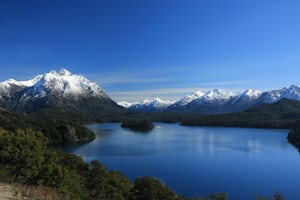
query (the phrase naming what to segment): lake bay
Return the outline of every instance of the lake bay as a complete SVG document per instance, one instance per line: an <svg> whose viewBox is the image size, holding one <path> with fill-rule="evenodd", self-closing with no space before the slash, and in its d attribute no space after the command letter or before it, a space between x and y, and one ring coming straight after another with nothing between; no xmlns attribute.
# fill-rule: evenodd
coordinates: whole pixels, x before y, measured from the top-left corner
<svg viewBox="0 0 300 200"><path fill-rule="evenodd" d="M187 196L205 196L211 193L226 192L232 200L253 200L259 196L269 197L276 192L283 194L288 200L300 199L299 184L300 186L300 174L298 170L300 166L300 158L298 150L289 143L286 138L288 130L236 128L210 127L193 127L181 126L177 124L155 123L155 128L148 133L141 133L120 127L120 123L106 123L102 124L93 124L86 126L95 132L97 136L95 140L89 143L78 146L65 148L66 151L82 156L86 161L99 160L110 170L118 170L132 180L137 177L145 176L156 177L180 194Z"/></svg>

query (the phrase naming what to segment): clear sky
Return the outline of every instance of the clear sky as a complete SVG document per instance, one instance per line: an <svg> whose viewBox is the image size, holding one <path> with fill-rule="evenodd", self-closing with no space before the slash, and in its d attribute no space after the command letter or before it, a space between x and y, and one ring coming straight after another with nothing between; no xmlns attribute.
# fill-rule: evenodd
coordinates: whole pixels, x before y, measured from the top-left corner
<svg viewBox="0 0 300 200"><path fill-rule="evenodd" d="M116 100L136 101L146 98L160 97L164 99L175 99L198 90L206 90L214 88L221 88L236 91L251 88L265 90L280 88L294 84L300 84L300 0L99 0L95 1L89 0L48 0L0 0L0 82L12 77L18 80L24 80L53 69L68 68L71 72L82 74L91 80L99 83L110 96Z"/></svg>

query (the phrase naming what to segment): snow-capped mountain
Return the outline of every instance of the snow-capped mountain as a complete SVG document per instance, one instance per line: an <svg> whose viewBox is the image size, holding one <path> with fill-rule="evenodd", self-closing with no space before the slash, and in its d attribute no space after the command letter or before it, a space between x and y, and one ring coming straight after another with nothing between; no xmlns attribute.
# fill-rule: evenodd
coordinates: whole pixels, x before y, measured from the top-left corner
<svg viewBox="0 0 300 200"><path fill-rule="evenodd" d="M15 93L26 87L29 87L33 85L41 79L43 77L41 75L34 77L34 78L27 81L17 81L11 78L5 81L1 82L0 83L0 98L9 98Z"/></svg>
<svg viewBox="0 0 300 200"><path fill-rule="evenodd" d="M117 102L118 105L124 107L124 108L128 108L135 103L132 103L124 101L119 101L121 102Z"/></svg>
<svg viewBox="0 0 300 200"><path fill-rule="evenodd" d="M262 91L253 89L248 89L239 93L238 98L239 99L246 97L252 99L257 99L262 93Z"/></svg>
<svg viewBox="0 0 300 200"><path fill-rule="evenodd" d="M34 112L37 110L51 108L57 108L61 110L68 110L76 112L79 111L83 111L88 114L99 113L103 111L109 112L109 110L116 110L121 109L104 91L99 85L86 79L85 76L73 74L69 71L65 69L62 69L58 72L54 71L37 76L31 80L19 82L11 79L4 84L5 88L8 88L14 86L18 86L18 90L10 93L10 95L2 105L4 108L18 112L25 112L29 113ZM3 88L2 92L5 91Z"/></svg>
<svg viewBox="0 0 300 200"><path fill-rule="evenodd" d="M30 99L36 98L40 98L51 95L55 95L63 97L69 97L78 98L81 96L89 96L100 97L108 98L108 97L103 90L97 83L91 82L82 75L76 75L72 73L65 69L61 69L59 73L54 70L50 72L38 77L40 77L38 81L30 87L24 90L22 97L18 100L21 102L26 101Z"/></svg>
<svg viewBox="0 0 300 200"><path fill-rule="evenodd" d="M207 102L215 102L217 101L221 103L227 102L230 98L237 96L238 95L232 92L221 89L214 89L209 91L199 98L193 100L194 103L199 104Z"/></svg>
<svg viewBox="0 0 300 200"><path fill-rule="evenodd" d="M227 112L227 109L224 109L226 104L233 98L237 96L238 95L232 92L220 89L215 89L207 92L201 97L194 100L187 105L185 106L188 112L192 112L211 113L218 113Z"/></svg>
<svg viewBox="0 0 300 200"><path fill-rule="evenodd" d="M18 82L13 79L9 79L5 81L0 83L0 98L4 98L6 97L8 98L17 91L21 90L23 87Z"/></svg>
<svg viewBox="0 0 300 200"><path fill-rule="evenodd" d="M148 112L171 112L194 113L202 113L207 114L224 113L242 111L251 107L265 103L273 103L285 98L300 101L300 87L296 85L275 90L263 92L256 90L250 89L236 93L220 89L216 89L205 92L197 91L181 98L176 101L170 101L157 98L136 103L119 102L118 104L113 101L98 84L90 81L83 76L74 74L65 69L61 69L59 72L55 71L36 76L32 79L25 81L18 81L13 79L9 79L0 83L0 107L6 109L18 112L25 112L29 113L45 109L56 109L78 113L85 115L94 116L103 113L119 112L124 110L124 107L131 111Z"/></svg>
<svg viewBox="0 0 300 200"><path fill-rule="evenodd" d="M242 91L238 93L235 93L221 89L217 89L211 90L205 93L201 91L197 91L194 93L181 98L171 104L166 108L154 111L176 112L183 113L198 113L209 114L226 113L242 111L252 107L258 105L265 103L273 103L285 98L293 100L300 100L300 87L293 85L292 86L266 92L263 92L259 90L249 89ZM137 104L138 105L136 109L137 111L146 112L152 111L149 107L149 101L145 101L145 102Z"/></svg>
<svg viewBox="0 0 300 200"><path fill-rule="evenodd" d="M275 90L270 91L262 93L263 94L259 97L258 102L269 103L274 103L284 98L290 99L292 100L296 100L300 101L300 87L296 85L292 85L289 87L285 87L281 89Z"/></svg>
<svg viewBox="0 0 300 200"><path fill-rule="evenodd" d="M227 112L236 112L245 110L253 106L257 105L257 100L260 96L263 93L259 90L248 89L238 93L237 96L232 97L223 107L222 109Z"/></svg>
<svg viewBox="0 0 300 200"><path fill-rule="evenodd" d="M171 105L171 107L175 107L174 108L187 105L188 104L194 100L199 98L205 95L205 93L199 90L193 93L194 94L187 95L183 97L176 101L175 102L175 103Z"/></svg>
<svg viewBox="0 0 300 200"><path fill-rule="evenodd" d="M233 104L237 104L237 103L241 104L242 103L246 103L244 102L249 103L251 101L255 101L261 96L262 92L263 91L258 90L248 89L244 91L241 91L237 96L233 97L230 103Z"/></svg>
<svg viewBox="0 0 300 200"><path fill-rule="evenodd" d="M214 114L214 109L220 109L216 107L218 107L228 102L232 97L236 96L236 94L229 91L227 91L220 89L215 89L209 91L205 93L201 91L197 91L191 95L188 95L180 99L173 104L169 106L166 110L170 112L182 112L186 113L193 112L202 112L206 113L206 109L211 110Z"/></svg>
<svg viewBox="0 0 300 200"><path fill-rule="evenodd" d="M128 108L128 110L132 111L141 112L152 112L163 111L169 106L174 103L174 101L164 100L163 100L159 98L156 98L152 100L145 100L141 102L136 103L132 103Z"/></svg>

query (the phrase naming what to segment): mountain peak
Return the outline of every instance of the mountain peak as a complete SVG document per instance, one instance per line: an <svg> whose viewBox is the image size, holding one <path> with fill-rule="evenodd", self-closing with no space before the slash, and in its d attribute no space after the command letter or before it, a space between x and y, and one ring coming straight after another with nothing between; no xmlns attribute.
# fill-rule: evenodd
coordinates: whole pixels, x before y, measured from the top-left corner
<svg viewBox="0 0 300 200"><path fill-rule="evenodd" d="M45 74L49 74L54 75L56 76L59 75L56 70L52 70L48 73Z"/></svg>
<svg viewBox="0 0 300 200"><path fill-rule="evenodd" d="M240 97L244 96L255 97L255 98L259 97L262 93L262 91L253 89L249 89L245 90L241 92L240 92L239 96L242 96Z"/></svg>
<svg viewBox="0 0 300 200"><path fill-rule="evenodd" d="M150 100L146 99L140 102L135 103L121 102L117 103L120 105L127 108L132 111L140 111L144 112L163 111L169 106L174 103L174 101L164 100L157 97L152 100Z"/></svg>
<svg viewBox="0 0 300 200"><path fill-rule="evenodd" d="M300 91L300 87L296 85L292 85L289 87L285 89L287 89L293 91Z"/></svg>
<svg viewBox="0 0 300 200"><path fill-rule="evenodd" d="M196 97L200 97L206 94L200 90L198 90L194 92L193 95L198 96Z"/></svg>
<svg viewBox="0 0 300 200"><path fill-rule="evenodd" d="M236 96L236 94L232 92L221 89L213 89L215 90L211 90L206 93L203 97L205 99L228 99L234 96Z"/></svg>
<svg viewBox="0 0 300 200"><path fill-rule="evenodd" d="M39 75L30 80L26 81L15 81L18 84L13 84L21 87L26 88L27 93L24 97L28 97L41 98L51 94L66 97L74 97L85 96L104 97L108 97L103 90L99 85L95 83L90 81L81 75L72 74L71 72L66 69L62 69L58 72L54 70L49 72L42 75Z"/></svg>
<svg viewBox="0 0 300 200"><path fill-rule="evenodd" d="M50 72L43 74L45 75L58 76L56 77L65 76L71 76L73 75L78 76L82 76L80 75L72 74L68 69L62 68L58 71L55 70L51 70Z"/></svg>
<svg viewBox="0 0 300 200"><path fill-rule="evenodd" d="M64 68L62 68L59 73L61 76L68 76L73 74L68 70Z"/></svg>
<svg viewBox="0 0 300 200"><path fill-rule="evenodd" d="M199 98L205 95L205 93L200 90L199 90L197 91L196 91L193 93L189 95L187 95L181 98L175 102L175 106L184 106L188 104L194 100Z"/></svg>
<svg viewBox="0 0 300 200"><path fill-rule="evenodd" d="M299 86L294 84L293 84L288 88L299 88Z"/></svg>
<svg viewBox="0 0 300 200"><path fill-rule="evenodd" d="M119 101L121 102L117 102L117 104L123 107L128 108L132 105L134 104L132 103L131 103L124 101Z"/></svg>
<svg viewBox="0 0 300 200"><path fill-rule="evenodd" d="M9 79L4 82L6 82L12 84L18 83L17 82L15 79L11 78L9 78Z"/></svg>

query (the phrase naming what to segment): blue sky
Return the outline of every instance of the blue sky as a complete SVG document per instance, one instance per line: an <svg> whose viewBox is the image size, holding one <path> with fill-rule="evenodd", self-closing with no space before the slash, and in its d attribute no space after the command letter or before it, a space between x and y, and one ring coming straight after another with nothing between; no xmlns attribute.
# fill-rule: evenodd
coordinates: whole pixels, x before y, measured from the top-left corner
<svg viewBox="0 0 300 200"><path fill-rule="evenodd" d="M100 84L112 98L116 100L136 101L146 98L160 97L164 99L175 99L198 90L206 91L213 88L221 88L236 91L251 88L266 90L284 87L293 84L300 84L300 0L107 0L87 1L69 0L59 1L53 0L47 1L35 0L0 0L0 82L12 77L18 80L28 79L37 74L48 72L54 69L66 68L75 73L83 74L89 79Z"/></svg>

